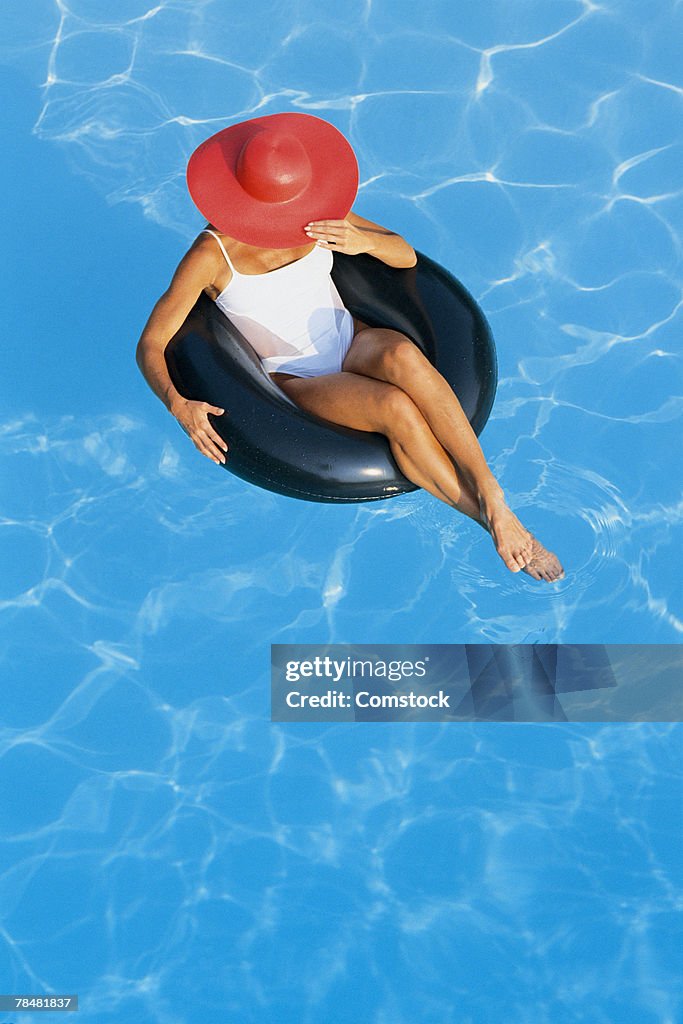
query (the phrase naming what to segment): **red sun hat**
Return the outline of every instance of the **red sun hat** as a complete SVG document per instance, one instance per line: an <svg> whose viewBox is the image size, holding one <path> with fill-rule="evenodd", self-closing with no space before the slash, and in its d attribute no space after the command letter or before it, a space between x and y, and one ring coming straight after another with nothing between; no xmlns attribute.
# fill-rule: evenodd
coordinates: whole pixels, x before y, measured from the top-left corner
<svg viewBox="0 0 683 1024"><path fill-rule="evenodd" d="M258 117L225 128L201 143L189 159L187 170L187 184L192 199L204 217L222 233L247 244L263 248L292 248L312 242L303 229L308 222L325 219L344 219L350 210L357 192L359 177L357 160L350 144L339 130L328 122L313 115L289 112Z"/></svg>

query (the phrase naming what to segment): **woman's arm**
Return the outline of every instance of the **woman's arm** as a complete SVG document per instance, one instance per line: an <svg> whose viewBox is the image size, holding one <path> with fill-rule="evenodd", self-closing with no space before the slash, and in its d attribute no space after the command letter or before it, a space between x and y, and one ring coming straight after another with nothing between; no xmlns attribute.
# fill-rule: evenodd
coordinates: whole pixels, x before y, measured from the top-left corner
<svg viewBox="0 0 683 1024"><path fill-rule="evenodd" d="M328 220L312 222L305 227L306 233L322 247L352 255L367 252L388 265L399 268L406 268L415 266L417 259L415 251L401 236L350 211L345 220Z"/></svg>
<svg viewBox="0 0 683 1024"><path fill-rule="evenodd" d="M197 242L185 255L178 266L168 288L156 303L139 339L136 352L137 363L148 384L171 412L183 400L172 383L165 363L164 352L167 344L181 326L203 289L209 285L214 272L208 248Z"/></svg>
<svg viewBox="0 0 683 1024"><path fill-rule="evenodd" d="M180 395L170 379L164 355L167 344L181 326L204 288L212 284L221 263L216 257L216 247L201 240L194 245L183 258L175 272L169 287L156 303L139 340L136 351L137 363L149 386L181 424L200 451L215 462L224 462L227 446L208 420L208 413L222 415L224 410L206 403L187 400Z"/></svg>

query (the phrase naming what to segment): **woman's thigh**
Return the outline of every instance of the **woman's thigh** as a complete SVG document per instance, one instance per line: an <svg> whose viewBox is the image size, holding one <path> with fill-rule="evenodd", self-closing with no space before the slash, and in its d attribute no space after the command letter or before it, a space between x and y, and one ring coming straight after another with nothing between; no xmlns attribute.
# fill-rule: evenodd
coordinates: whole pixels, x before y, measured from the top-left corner
<svg viewBox="0 0 683 1024"><path fill-rule="evenodd" d="M424 358L416 345L403 333L391 328L373 327L362 324L354 336L342 364L343 371L366 375L382 380L387 380L387 360L408 352L413 358L405 368L410 372L415 368L411 365L417 359Z"/></svg>
<svg viewBox="0 0 683 1024"><path fill-rule="evenodd" d="M392 403L396 397L404 397L394 385L354 373L342 372L307 378L273 374L279 387L299 406L307 411L333 422L360 430L384 432L390 420Z"/></svg>

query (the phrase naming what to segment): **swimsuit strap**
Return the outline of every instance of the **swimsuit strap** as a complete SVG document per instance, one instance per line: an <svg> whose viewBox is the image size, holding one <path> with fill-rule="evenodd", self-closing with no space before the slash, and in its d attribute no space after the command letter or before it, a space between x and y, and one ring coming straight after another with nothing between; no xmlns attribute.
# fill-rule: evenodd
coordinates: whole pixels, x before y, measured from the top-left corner
<svg viewBox="0 0 683 1024"><path fill-rule="evenodd" d="M221 249L229 267L233 274L237 274L233 265L224 246L222 241L216 233L209 229L203 229L201 233L208 233L212 235L217 241Z"/></svg>

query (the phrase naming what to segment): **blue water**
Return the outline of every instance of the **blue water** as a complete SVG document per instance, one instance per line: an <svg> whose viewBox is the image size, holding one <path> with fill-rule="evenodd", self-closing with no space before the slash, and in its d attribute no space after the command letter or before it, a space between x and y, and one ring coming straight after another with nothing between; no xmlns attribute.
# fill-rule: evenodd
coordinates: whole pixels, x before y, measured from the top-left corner
<svg viewBox="0 0 683 1024"><path fill-rule="evenodd" d="M681 728L675 724L273 725L269 720L269 643L477 642L678 643L681 638L681 409L683 82L679 63L683 8L673 0L543 3L346 0L337 4L166 0L155 7L136 0L25 0L0 14L4 212L2 477L0 598L3 698L0 719L0 990L79 993L82 1021L178 1024L489 1024L677 1024L683 1017L681 993ZM312 505L254 489L203 459L145 385L133 361L139 331L201 220L184 191L184 163L199 140L235 120L285 110L312 112L335 123L354 144L362 172L356 211L396 230L459 277L482 305L496 337L501 385L481 444L516 513L565 565L566 578L552 587L507 572L485 532L422 492L357 508Z"/></svg>

